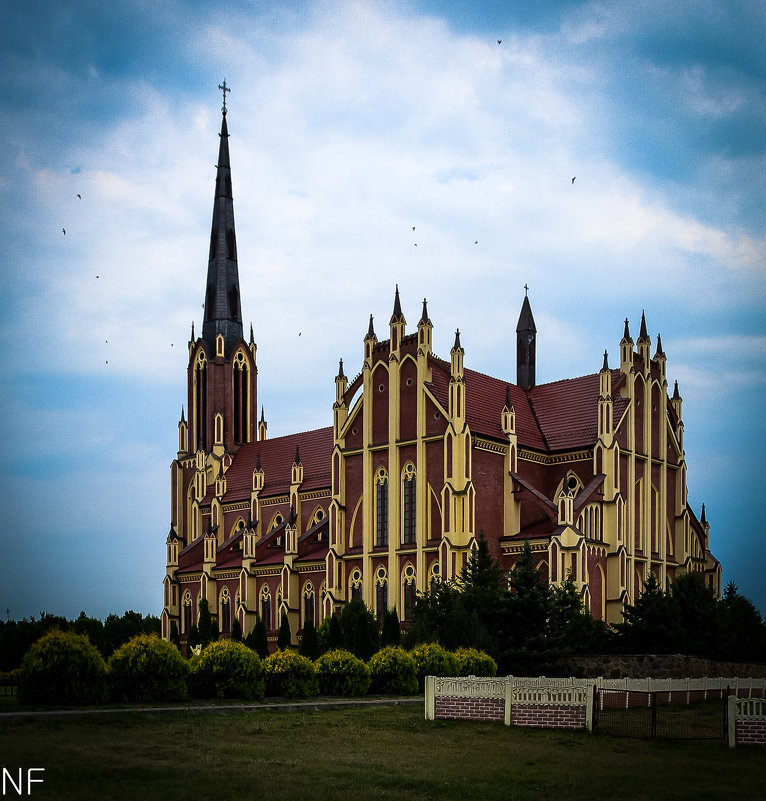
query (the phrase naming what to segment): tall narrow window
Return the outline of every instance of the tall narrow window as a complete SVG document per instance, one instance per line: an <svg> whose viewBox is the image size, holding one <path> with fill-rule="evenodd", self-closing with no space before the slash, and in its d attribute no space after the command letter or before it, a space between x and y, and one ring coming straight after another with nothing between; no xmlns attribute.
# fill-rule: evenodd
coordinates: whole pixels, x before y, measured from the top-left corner
<svg viewBox="0 0 766 801"><path fill-rule="evenodd" d="M388 546L388 479L385 470L381 467L378 472L376 480L376 527L375 546Z"/></svg>
<svg viewBox="0 0 766 801"><path fill-rule="evenodd" d="M230 597L227 590L225 590L222 596L221 603L221 614L220 625L221 633L228 634L231 632L231 614Z"/></svg>
<svg viewBox="0 0 766 801"><path fill-rule="evenodd" d="M350 592L351 600L361 600L363 596L363 590L362 575L359 569L357 567L352 573L350 579Z"/></svg>
<svg viewBox="0 0 766 801"><path fill-rule="evenodd" d="M314 610L315 604L315 597L313 587L309 581L304 588L304 619L303 623L304 627L310 623L313 625L315 621L315 614Z"/></svg>
<svg viewBox="0 0 766 801"><path fill-rule="evenodd" d="M261 592L261 617L267 631L273 629L272 622L271 597L268 588L265 586Z"/></svg>
<svg viewBox="0 0 766 801"><path fill-rule="evenodd" d="M248 418L249 400L249 385L247 365L244 354L240 351L236 355L233 365L233 434L235 443L241 444L249 441Z"/></svg>
<svg viewBox="0 0 766 801"><path fill-rule="evenodd" d="M382 620L388 608L388 593L387 580L385 568L379 567L376 573L376 614L379 619Z"/></svg>
<svg viewBox="0 0 766 801"><path fill-rule="evenodd" d="M403 621L409 621L413 620L416 595L416 590L415 571L413 565L409 564L405 568L403 574Z"/></svg>
<svg viewBox="0 0 766 801"><path fill-rule="evenodd" d="M414 467L412 463L408 463L405 468L403 478L403 544L415 544L416 540L416 479Z"/></svg>
<svg viewBox="0 0 766 801"><path fill-rule="evenodd" d="M204 357L201 353L195 368L195 403L196 425L196 448L199 450L205 450L207 445L207 396L206 365Z"/></svg>
<svg viewBox="0 0 766 801"><path fill-rule="evenodd" d="M192 615L191 596L188 591L184 594L183 605L183 633L188 634L192 624Z"/></svg>

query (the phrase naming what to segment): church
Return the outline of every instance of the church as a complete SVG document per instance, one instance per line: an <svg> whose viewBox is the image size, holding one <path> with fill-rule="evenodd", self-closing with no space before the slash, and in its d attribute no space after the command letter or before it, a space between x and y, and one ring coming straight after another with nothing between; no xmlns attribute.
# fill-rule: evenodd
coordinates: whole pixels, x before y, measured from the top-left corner
<svg viewBox="0 0 766 801"><path fill-rule="evenodd" d="M187 401L178 426L178 451L171 465L171 516L164 584L163 637L176 627L183 642L197 619L199 601L205 598L222 635L230 634L236 618L246 636L261 616L273 648L282 615L288 618L294 643L309 620L316 625L350 600L360 598L378 615L393 607L405 627L412 617L416 594L458 576L478 538L484 536L493 555L509 570L528 540L542 574L555 584L570 571L592 616L612 623L621 621L623 605L634 602L650 572L664 585L683 572L697 572L719 594L722 567L709 551L709 527L703 506L698 516L688 504L682 402L677 383L669 395L664 352L659 335L653 350L643 313L635 342L625 319L618 359L610 366L607 352L593 374L537 385L535 375L537 331L528 295L523 298L517 328L516 381L483 375L467 366L458 330L448 359L432 352L432 324L425 299L417 325L408 329L397 286L387 330L375 330L373 316L359 342L360 361L348 375L341 360L335 380L335 399L327 427L269 439L263 408L258 414L257 350L251 326L246 340L241 308L226 108L223 104L201 337L192 332L188 347Z"/></svg>

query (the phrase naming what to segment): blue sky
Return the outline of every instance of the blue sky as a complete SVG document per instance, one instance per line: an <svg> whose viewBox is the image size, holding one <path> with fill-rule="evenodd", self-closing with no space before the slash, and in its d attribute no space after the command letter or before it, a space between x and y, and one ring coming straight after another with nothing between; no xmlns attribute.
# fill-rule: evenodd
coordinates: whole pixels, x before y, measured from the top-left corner
<svg viewBox="0 0 766 801"><path fill-rule="evenodd" d="M200 329L221 102L218 84L226 78L243 315L253 322L259 362L259 395L273 436L330 424L338 358L351 376L359 368L370 313L385 330L398 282L408 325L414 328L426 295L438 354L447 355L458 326L468 367L513 380L515 326L526 282L538 329L538 382L596 372L607 348L614 366L626 316L635 338L643 309L652 338L661 332L670 382L678 380L684 404L689 500L696 512L706 503L713 551L740 589L766 612L761 510L766 496L764 397L766 378L766 54L766 12L759 0L722 2L375 2L194 2L190 0L3 3L0 28L0 252L2 259L0 330L1 475L0 608L14 619L48 610L60 614L159 613L169 510L169 466L177 448L177 423L185 396L186 347L192 322Z"/></svg>

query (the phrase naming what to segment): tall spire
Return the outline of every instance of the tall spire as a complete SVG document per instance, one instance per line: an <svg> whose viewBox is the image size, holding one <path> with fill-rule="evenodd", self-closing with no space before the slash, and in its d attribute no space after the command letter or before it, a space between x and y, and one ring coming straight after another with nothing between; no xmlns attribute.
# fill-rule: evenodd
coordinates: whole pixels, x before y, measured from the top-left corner
<svg viewBox="0 0 766 801"><path fill-rule="evenodd" d="M218 161L210 243L202 337L210 352L215 354L217 336L222 334L224 342L224 355L228 356L235 345L243 338L243 334L232 189L228 142L227 114L225 101L228 88L225 83L221 87L224 93Z"/></svg>
<svg viewBox="0 0 766 801"><path fill-rule="evenodd" d="M516 329L517 337L517 384L524 389L529 389L535 386L536 342L536 328L528 296L525 295ZM526 284L524 290L528 290Z"/></svg>

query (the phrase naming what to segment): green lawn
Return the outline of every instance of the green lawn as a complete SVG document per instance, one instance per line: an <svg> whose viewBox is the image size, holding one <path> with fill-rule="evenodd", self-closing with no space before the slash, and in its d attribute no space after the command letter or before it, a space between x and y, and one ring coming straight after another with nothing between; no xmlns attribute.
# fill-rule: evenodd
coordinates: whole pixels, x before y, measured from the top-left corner
<svg viewBox="0 0 766 801"><path fill-rule="evenodd" d="M146 713L0 721L0 764L16 776L19 767L45 767L44 782L31 788L36 799L131 799L243 801L386 799L503 799L560 799L564 801L603 799L689 799L763 799L766 749L728 749L723 742L655 741L610 738L581 732L536 731L497 724L424 720L422 705L325 711L216 713L210 712ZM9 785L5 797L18 797Z"/></svg>

